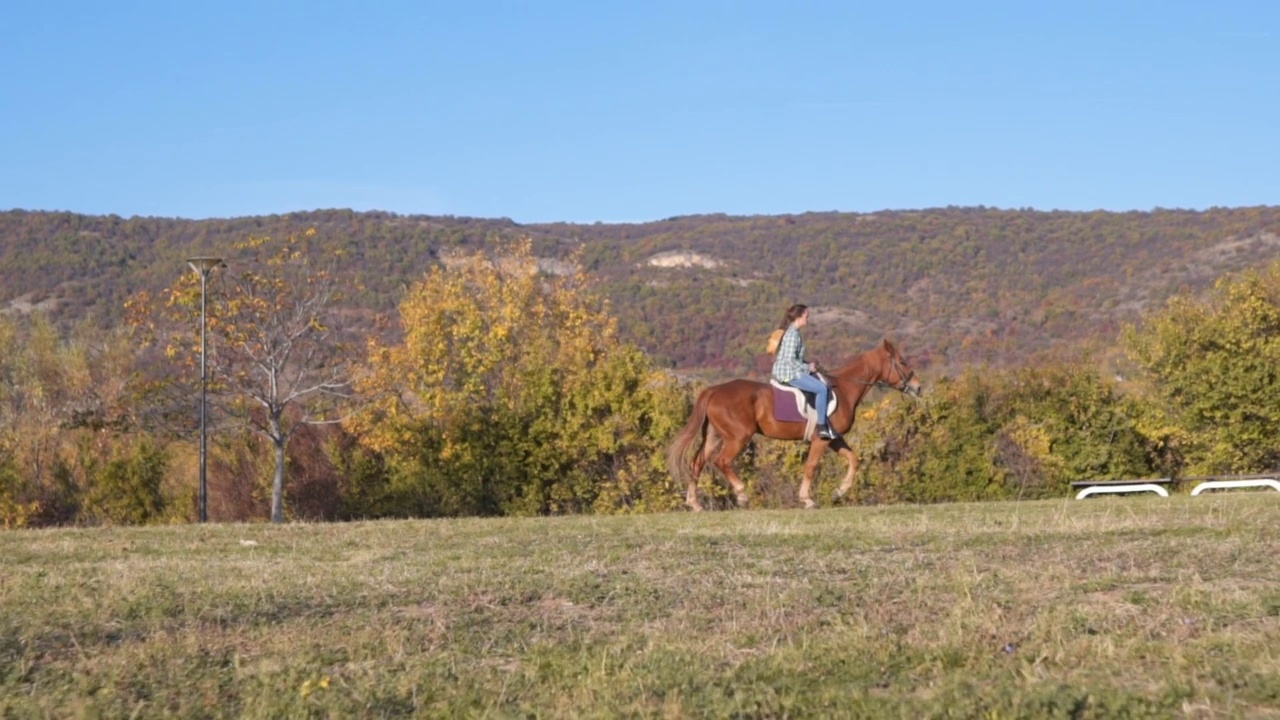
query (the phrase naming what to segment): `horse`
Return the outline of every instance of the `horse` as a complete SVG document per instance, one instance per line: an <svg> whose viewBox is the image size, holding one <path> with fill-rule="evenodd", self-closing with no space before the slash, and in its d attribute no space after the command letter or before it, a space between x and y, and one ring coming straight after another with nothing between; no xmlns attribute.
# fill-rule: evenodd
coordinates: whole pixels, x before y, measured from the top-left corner
<svg viewBox="0 0 1280 720"><path fill-rule="evenodd" d="M718 468L732 485L738 507L747 505L746 487L732 467L733 461L747 446L756 433L782 440L804 440L806 423L779 421L774 415L774 389L767 383L743 379L736 379L706 388L698 395L691 417L669 446L667 454L668 467L674 478L688 480L686 503L693 512L703 510L696 493L698 480L707 462ZM892 342L885 338L880 345L853 358L843 366L823 373L839 401L829 420L831 428L839 434L835 440L824 440L813 433L798 497L809 510L818 506L810 497L812 479L824 451L831 448L848 459L848 471L834 497L843 497L851 488L857 465L856 455L843 439L854 423L857 406L872 386L885 385L917 398L921 393L921 386L912 369ZM691 459L688 452L696 441L696 449Z"/></svg>

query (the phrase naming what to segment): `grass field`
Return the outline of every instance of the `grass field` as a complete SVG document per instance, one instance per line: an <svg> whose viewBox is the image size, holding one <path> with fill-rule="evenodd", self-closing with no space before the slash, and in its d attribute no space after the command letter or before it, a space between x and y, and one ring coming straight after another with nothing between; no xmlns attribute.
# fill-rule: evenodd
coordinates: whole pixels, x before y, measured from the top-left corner
<svg viewBox="0 0 1280 720"><path fill-rule="evenodd" d="M601 517L50 530L0 532L0 717L398 717L1230 717L1280 717L1280 494L1238 492L1208 496L1102 498L1097 500Z"/></svg>

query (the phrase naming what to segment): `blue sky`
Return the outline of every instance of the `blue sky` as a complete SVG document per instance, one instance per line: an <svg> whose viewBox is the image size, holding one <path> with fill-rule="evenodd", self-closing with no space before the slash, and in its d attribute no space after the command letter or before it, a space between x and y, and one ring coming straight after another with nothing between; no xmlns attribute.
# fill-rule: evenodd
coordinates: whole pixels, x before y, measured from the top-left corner
<svg viewBox="0 0 1280 720"><path fill-rule="evenodd" d="M512 218L517 221L641 221L694 213L767 214L835 210L861 212L951 205L1116 210L1277 204L1280 195L1280 3L1270 2L669 2L83 2L9 0L0 39L0 207L126 215L228 217L328 208Z"/></svg>

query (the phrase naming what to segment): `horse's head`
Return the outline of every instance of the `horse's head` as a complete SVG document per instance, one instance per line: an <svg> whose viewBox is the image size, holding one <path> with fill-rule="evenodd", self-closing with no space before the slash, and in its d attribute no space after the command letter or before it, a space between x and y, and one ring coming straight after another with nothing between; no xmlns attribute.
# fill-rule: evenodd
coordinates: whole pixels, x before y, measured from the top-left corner
<svg viewBox="0 0 1280 720"><path fill-rule="evenodd" d="M905 394L917 397L921 397L922 389L919 380L915 378L915 372L895 346L887 338L883 341L881 349L886 357L885 361L882 366L880 375L876 380L901 391Z"/></svg>

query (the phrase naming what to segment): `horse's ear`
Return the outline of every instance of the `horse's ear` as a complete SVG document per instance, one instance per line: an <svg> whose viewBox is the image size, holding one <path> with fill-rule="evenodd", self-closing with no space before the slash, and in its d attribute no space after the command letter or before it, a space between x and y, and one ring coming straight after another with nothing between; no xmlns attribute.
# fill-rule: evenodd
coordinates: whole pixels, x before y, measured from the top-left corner
<svg viewBox="0 0 1280 720"><path fill-rule="evenodd" d="M891 355L895 354L895 348L891 341L887 337L882 340L882 346L885 351Z"/></svg>

